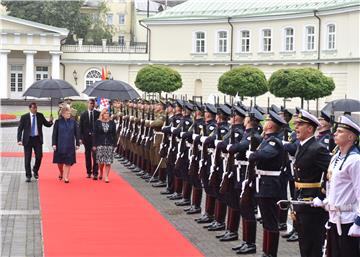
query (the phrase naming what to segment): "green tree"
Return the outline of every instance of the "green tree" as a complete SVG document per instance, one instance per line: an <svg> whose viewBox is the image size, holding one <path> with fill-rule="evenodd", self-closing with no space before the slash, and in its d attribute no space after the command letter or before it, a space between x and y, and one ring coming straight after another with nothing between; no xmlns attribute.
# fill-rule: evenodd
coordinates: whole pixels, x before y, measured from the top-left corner
<svg viewBox="0 0 360 257"><path fill-rule="evenodd" d="M323 97L330 95L335 88L335 85L333 79L324 75L320 70L312 68L303 68L297 69L292 68L288 69L281 69L277 71L272 74L269 80L269 91L273 94L278 97L289 98L299 97L303 100L311 100Z"/></svg>
<svg viewBox="0 0 360 257"><path fill-rule="evenodd" d="M50 0L48 1L2 1L2 5L6 6L9 15L20 18L45 24L53 26L67 28L69 32L66 42L70 44L73 40L73 36L75 35L79 38L88 38L88 33L94 33L92 28L96 28L96 34L105 35L105 36L111 33L111 28L104 25L104 21L100 22L93 17L102 17L105 10L104 4L99 6L96 15L81 13L81 8L84 2L83 0L74 1L60 1Z"/></svg>
<svg viewBox="0 0 360 257"><path fill-rule="evenodd" d="M175 70L169 67L162 65L148 65L138 71L135 82L136 87L145 92L150 93L172 92L182 87L182 82L181 75Z"/></svg>
<svg viewBox="0 0 360 257"><path fill-rule="evenodd" d="M264 74L260 69L249 66L244 66L242 67L233 69L224 73L219 79L218 84L218 90L223 93L229 95L233 96L238 95L242 97L247 96L253 97L261 95L268 91L266 78Z"/></svg>

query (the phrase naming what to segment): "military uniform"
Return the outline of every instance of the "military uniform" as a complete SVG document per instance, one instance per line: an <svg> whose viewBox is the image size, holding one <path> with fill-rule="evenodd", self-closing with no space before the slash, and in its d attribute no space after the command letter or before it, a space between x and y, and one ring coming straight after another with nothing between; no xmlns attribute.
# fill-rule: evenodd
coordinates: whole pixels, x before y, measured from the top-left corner
<svg viewBox="0 0 360 257"><path fill-rule="evenodd" d="M330 161L330 155L327 149L312 136L299 144L295 157L294 167L295 183L295 198L299 200L311 200L317 197L324 198L321 188L321 181ZM308 205L294 205L294 210L296 214L296 220L298 229L300 253L302 257L312 256L317 257L322 257L322 250L325 238L325 225L327 218L327 213L322 208L314 208ZM303 110L301 110L298 117L297 122L305 122L310 124L315 127L321 124L319 122L314 116Z"/></svg>

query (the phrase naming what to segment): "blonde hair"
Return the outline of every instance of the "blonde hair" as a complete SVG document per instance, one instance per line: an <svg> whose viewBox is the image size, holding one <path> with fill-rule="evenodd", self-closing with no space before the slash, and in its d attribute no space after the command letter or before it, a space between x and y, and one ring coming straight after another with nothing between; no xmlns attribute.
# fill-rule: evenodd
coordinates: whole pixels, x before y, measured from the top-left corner
<svg viewBox="0 0 360 257"><path fill-rule="evenodd" d="M99 120L101 121L105 121L104 119L103 117L105 113L108 113L110 115L109 112L107 108L104 108L101 112L99 116ZM109 115L109 119L107 120L106 121L107 121L110 120L110 116Z"/></svg>
<svg viewBox="0 0 360 257"><path fill-rule="evenodd" d="M70 107L69 107L65 105L66 106L64 106L60 109L60 113L62 117L63 115L66 111L72 112L71 111Z"/></svg>

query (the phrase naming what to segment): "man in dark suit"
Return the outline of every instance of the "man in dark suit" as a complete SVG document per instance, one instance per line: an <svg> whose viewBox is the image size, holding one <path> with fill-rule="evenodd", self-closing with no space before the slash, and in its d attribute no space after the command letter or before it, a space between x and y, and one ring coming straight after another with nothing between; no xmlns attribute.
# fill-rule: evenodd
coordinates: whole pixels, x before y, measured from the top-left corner
<svg viewBox="0 0 360 257"><path fill-rule="evenodd" d="M80 119L80 135L81 143L83 143L85 148L86 167L87 171L87 178L91 178L92 173L93 175L93 179L97 181L98 173L98 165L96 162L96 152L92 150L92 133L93 135L95 121L99 118L99 111L94 109L95 105L95 99L88 99L88 109L81 114Z"/></svg>
<svg viewBox="0 0 360 257"><path fill-rule="evenodd" d="M51 116L49 121L47 121L42 113L37 113L37 105L33 101L29 106L30 113L22 115L19 123L17 137L18 145L23 145L24 149L25 157L26 182L31 182L32 173L31 170L31 163L32 149L34 149L35 155L35 163L33 167L34 178L36 179L40 178L38 172L41 164L42 156L42 149L43 139L42 126L51 127L53 124Z"/></svg>
<svg viewBox="0 0 360 257"><path fill-rule="evenodd" d="M326 175L327 170L331 157L326 147L315 139L314 133L320 124L316 117L301 109L295 124L295 128L298 140L300 141L295 156L294 168L295 186L295 199L303 201L311 201L316 198L323 199L325 196L322 189L323 185L322 183ZM323 256L322 250L325 238L325 224L328 216L325 210L321 208L315 208L308 205L297 205L293 206L296 214L297 227L299 238L299 242L300 252L302 257L319 257Z"/></svg>

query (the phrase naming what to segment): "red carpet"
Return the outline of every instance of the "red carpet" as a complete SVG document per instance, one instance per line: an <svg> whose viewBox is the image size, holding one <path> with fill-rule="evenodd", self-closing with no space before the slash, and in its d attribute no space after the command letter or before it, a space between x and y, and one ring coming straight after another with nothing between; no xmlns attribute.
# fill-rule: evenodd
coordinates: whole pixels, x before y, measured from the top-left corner
<svg viewBox="0 0 360 257"><path fill-rule="evenodd" d="M52 162L52 153L45 153L41 167L39 184L40 190L40 201L42 217L44 244L44 253L46 257L53 256L163 256L169 257L173 256L190 257L203 255L186 239L148 202L125 181L114 172L110 173L110 183L107 184L103 181L94 181L86 178L84 155L78 154L77 159L78 163L72 167L69 185L57 180L58 173L57 168Z"/></svg>

